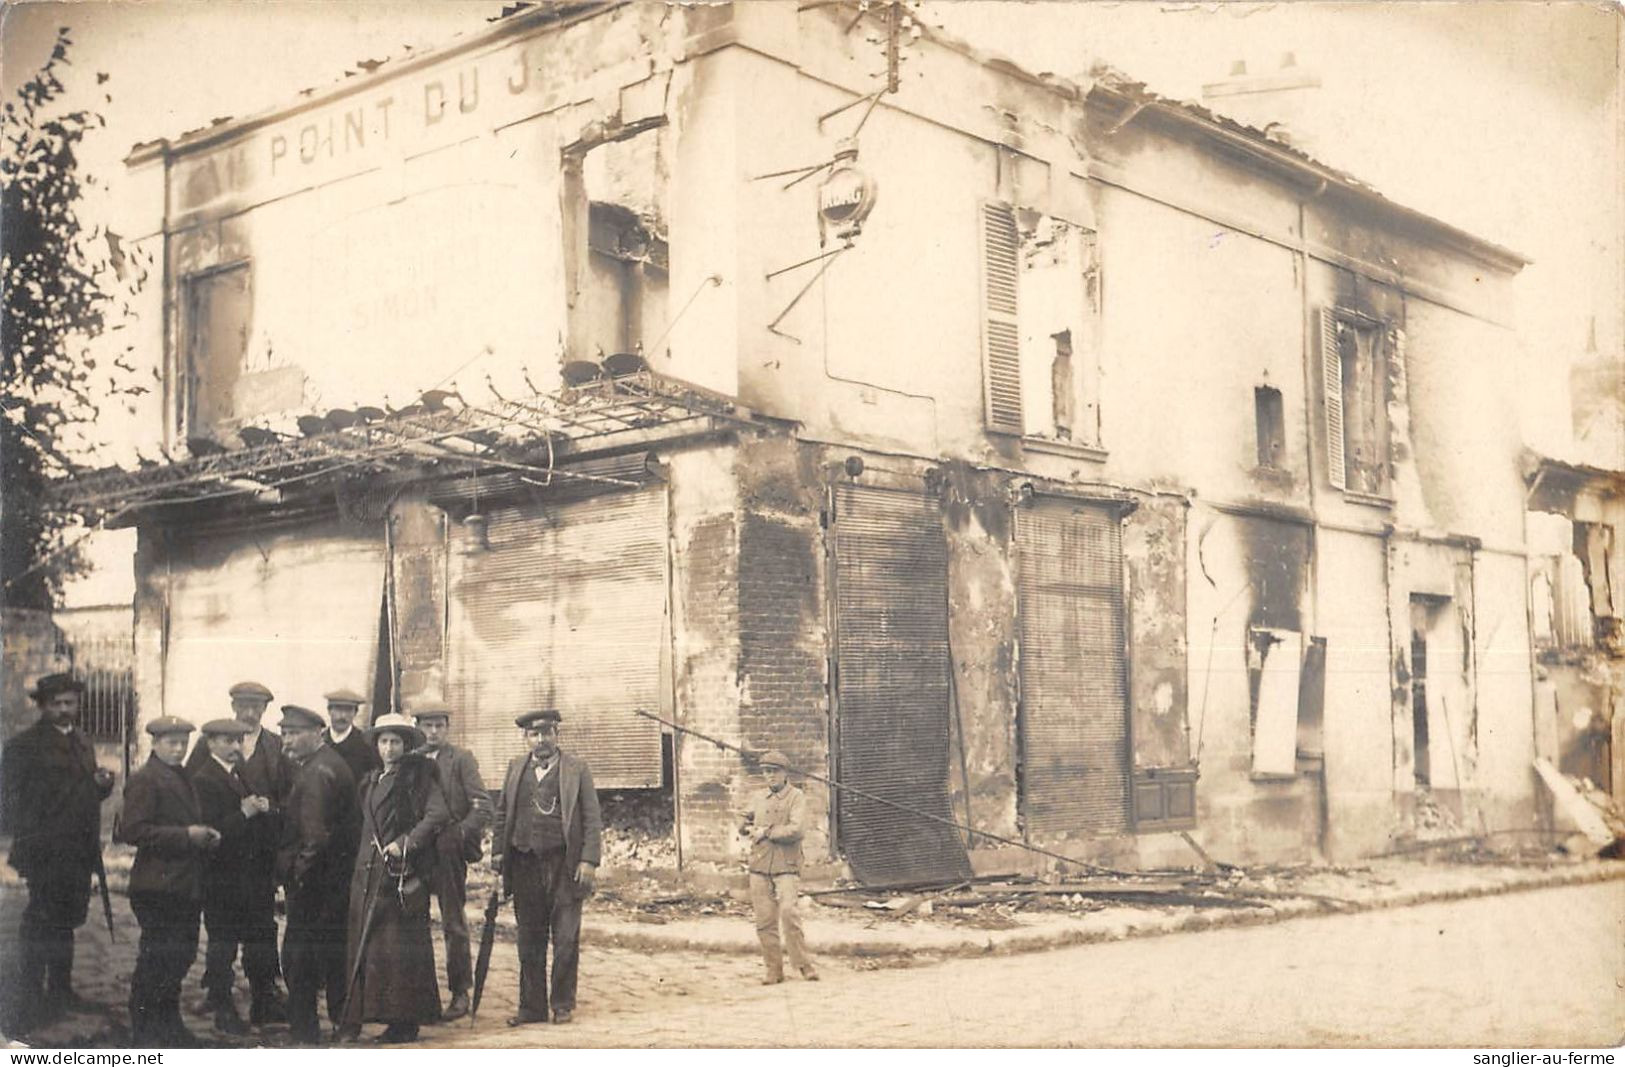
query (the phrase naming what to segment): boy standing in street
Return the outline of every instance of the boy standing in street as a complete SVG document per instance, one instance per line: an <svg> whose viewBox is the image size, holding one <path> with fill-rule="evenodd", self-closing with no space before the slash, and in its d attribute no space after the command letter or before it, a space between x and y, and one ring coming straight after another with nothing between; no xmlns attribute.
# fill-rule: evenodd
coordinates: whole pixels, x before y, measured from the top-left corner
<svg viewBox="0 0 1625 1067"><path fill-rule="evenodd" d="M786 756L777 750L770 750L759 759L768 787L754 795L740 819L739 833L749 839L749 891L766 968L765 985L783 982L783 953L787 949L791 962L805 980L816 981L819 977L806 953L801 922L797 906L805 807L804 792L788 783Z"/></svg>

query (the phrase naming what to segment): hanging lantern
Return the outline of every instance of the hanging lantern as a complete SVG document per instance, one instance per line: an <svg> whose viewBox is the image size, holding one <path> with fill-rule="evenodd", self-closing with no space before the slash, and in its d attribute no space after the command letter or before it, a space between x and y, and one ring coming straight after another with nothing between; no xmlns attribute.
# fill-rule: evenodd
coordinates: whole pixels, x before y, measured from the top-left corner
<svg viewBox="0 0 1625 1067"><path fill-rule="evenodd" d="M489 543L488 520L486 516L476 511L463 518L462 524L467 534L467 542L469 552L481 552L489 549Z"/></svg>
<svg viewBox="0 0 1625 1067"><path fill-rule="evenodd" d="M833 171L818 189L820 244L832 233L838 239L849 242L861 233L862 225L874 206L877 194L874 180L857 166L858 147L855 141L845 140L837 147Z"/></svg>

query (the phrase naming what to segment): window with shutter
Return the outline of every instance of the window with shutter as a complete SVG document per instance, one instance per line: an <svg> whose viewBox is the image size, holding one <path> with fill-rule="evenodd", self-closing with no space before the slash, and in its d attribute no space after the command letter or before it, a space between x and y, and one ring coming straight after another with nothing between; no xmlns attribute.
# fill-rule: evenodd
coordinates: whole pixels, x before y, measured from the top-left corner
<svg viewBox="0 0 1625 1067"><path fill-rule="evenodd" d="M1018 320L1018 290L1020 239L1014 209L1008 204L989 202L982 204L981 220L982 280L982 334L985 423L990 432L1021 434L1024 430L1021 382L1020 331Z"/></svg>
<svg viewBox="0 0 1625 1067"><path fill-rule="evenodd" d="M1352 500L1378 505L1390 505L1390 366L1404 358L1404 332L1356 309L1327 307L1320 310L1319 334L1325 417L1328 482Z"/></svg>
<svg viewBox="0 0 1625 1067"><path fill-rule="evenodd" d="M1342 385L1343 373L1339 332L1342 326L1333 310L1328 307L1320 310L1320 346L1323 372L1327 467L1330 484L1339 490L1347 487Z"/></svg>

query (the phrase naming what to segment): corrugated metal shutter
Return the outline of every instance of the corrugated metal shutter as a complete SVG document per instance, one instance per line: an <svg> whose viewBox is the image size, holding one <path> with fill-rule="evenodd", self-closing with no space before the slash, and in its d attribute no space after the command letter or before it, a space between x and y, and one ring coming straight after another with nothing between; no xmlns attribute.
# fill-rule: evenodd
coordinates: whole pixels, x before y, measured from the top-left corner
<svg viewBox="0 0 1625 1067"><path fill-rule="evenodd" d="M1021 713L1023 805L1028 833L1116 833L1127 829L1129 774L1124 648L1124 618L1121 527L1114 508L1061 500L1041 499L1018 511Z"/></svg>
<svg viewBox="0 0 1625 1067"><path fill-rule="evenodd" d="M448 696L459 715L452 722L459 743L471 749L491 780L500 776L510 758L523 751L523 740L512 720L523 711L544 707L558 707L563 717L561 746L586 758L599 788L643 788L661 785L660 725L632 712L659 708L661 637L666 600L666 499L664 486L562 503L526 504L487 511L489 549L478 549L462 523L451 526Z"/></svg>
<svg viewBox="0 0 1625 1067"><path fill-rule="evenodd" d="M835 556L838 729L837 773L840 781L913 810L946 819L951 817L948 797L949 683L946 547L938 504L923 494L845 484L836 489ZM839 840L856 877L867 885L959 879L971 873L962 839L951 827L845 791L839 791Z"/></svg>
<svg viewBox="0 0 1625 1067"><path fill-rule="evenodd" d="M1322 307L1319 312L1320 326L1319 332L1323 380L1328 476L1331 486L1344 490L1347 484L1343 398L1342 363L1338 320L1330 307Z"/></svg>
<svg viewBox="0 0 1625 1067"><path fill-rule="evenodd" d="M989 430L1017 434L1025 432L1022 398L1018 309L1020 237L1013 208L1006 204L989 202L982 205L981 221L984 400L985 423Z"/></svg>
<svg viewBox="0 0 1625 1067"><path fill-rule="evenodd" d="M334 525L275 535L252 530L178 543L169 581L169 621L162 710L143 709L148 716L170 713L198 724L229 713L228 687L240 680L258 680L274 692L273 708L287 702L325 710L322 694L336 688L371 689L379 636L379 611L386 563L382 536L345 535ZM274 709L266 719L274 729L279 717Z"/></svg>

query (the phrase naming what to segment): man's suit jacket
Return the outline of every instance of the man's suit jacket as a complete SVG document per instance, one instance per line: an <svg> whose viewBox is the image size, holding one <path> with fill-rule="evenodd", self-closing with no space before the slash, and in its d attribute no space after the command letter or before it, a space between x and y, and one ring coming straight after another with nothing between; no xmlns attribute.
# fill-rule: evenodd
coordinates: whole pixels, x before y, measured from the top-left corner
<svg viewBox="0 0 1625 1067"><path fill-rule="evenodd" d="M100 851L100 805L113 786L99 787L94 778L96 764L93 744L77 728L65 735L42 719L7 742L0 758L0 798L6 830L15 836L9 862L26 878L49 869L65 867L90 872Z"/></svg>
<svg viewBox="0 0 1625 1067"><path fill-rule="evenodd" d="M249 821L246 850L251 857L251 866L263 877L270 878L281 834L281 820L280 811L290 787L291 770L279 735L263 727L254 752L238 765L238 775L250 794L267 797L272 803L272 812ZM187 772L195 777L203 767L213 763L205 738L199 737L185 764Z"/></svg>
<svg viewBox="0 0 1625 1067"><path fill-rule="evenodd" d="M201 810L192 784L182 768L170 766L153 756L132 776L126 786L119 839L137 848L129 883L130 894L161 893L196 902L201 899L202 851L190 842L187 827L202 824Z"/></svg>
<svg viewBox="0 0 1625 1067"><path fill-rule="evenodd" d="M561 751L559 757L561 814L566 838L565 863L574 886L573 875L578 863L585 862L596 867L600 860L602 820L597 794L589 768L583 760ZM511 837L515 822L519 779L530 765L530 755L526 753L511 760L505 776L502 804L496 815L493 840L493 854L503 857L502 875L505 891L511 892Z"/></svg>
<svg viewBox="0 0 1625 1067"><path fill-rule="evenodd" d="M364 732L358 728L353 728L342 742L336 742L333 738L330 728L324 735L328 746L341 756L349 767L358 786L364 781L369 773L381 767L381 761L373 744L369 742Z"/></svg>
<svg viewBox="0 0 1625 1067"><path fill-rule="evenodd" d="M246 757L238 767L239 775L251 794L265 796L276 805L280 805L289 787L289 769L280 736L266 728L262 728L253 756ZM188 773L195 774L200 767L211 760L205 738L199 737L186 761L185 767Z"/></svg>
<svg viewBox="0 0 1625 1067"><path fill-rule="evenodd" d="M238 885L251 871L260 823L271 819L268 813L249 818L242 812L241 801L253 793L242 780L240 772L233 775L211 757L203 761L191 775L203 822L221 833L219 846L206 859L204 869L204 886L209 889Z"/></svg>
<svg viewBox="0 0 1625 1067"><path fill-rule="evenodd" d="M432 761L437 764L441 783L452 815L452 823L441 833L438 844L439 851L446 856L464 856L464 843L470 838L478 838L492 821L493 813L490 797L484 786L477 762L472 752L447 743L442 746Z"/></svg>

